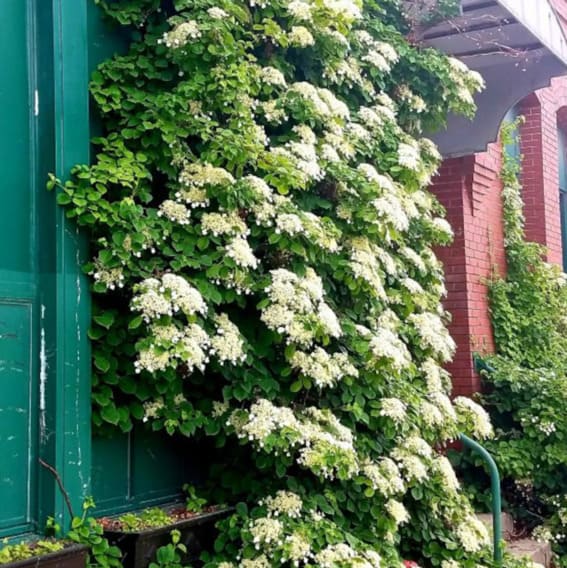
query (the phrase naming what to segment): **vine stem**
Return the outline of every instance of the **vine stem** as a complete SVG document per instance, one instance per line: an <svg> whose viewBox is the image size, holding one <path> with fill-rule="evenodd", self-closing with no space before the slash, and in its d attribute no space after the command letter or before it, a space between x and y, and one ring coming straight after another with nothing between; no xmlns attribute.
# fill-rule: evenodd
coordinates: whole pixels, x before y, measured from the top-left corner
<svg viewBox="0 0 567 568"><path fill-rule="evenodd" d="M69 495L64 486L60 475L55 468L43 460L44 459L39 458L38 460L41 466L48 470L54 477L63 496L66 503L67 508L72 520L74 517L74 515Z"/></svg>

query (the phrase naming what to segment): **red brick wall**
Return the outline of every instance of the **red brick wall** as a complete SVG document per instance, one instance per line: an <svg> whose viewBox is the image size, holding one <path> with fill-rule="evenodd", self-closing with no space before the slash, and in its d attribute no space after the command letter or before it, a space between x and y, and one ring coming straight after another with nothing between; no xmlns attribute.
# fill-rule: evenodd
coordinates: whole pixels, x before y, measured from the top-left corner
<svg viewBox="0 0 567 568"><path fill-rule="evenodd" d="M501 154L500 144L491 144L485 153L445 161L433 183L432 190L447 209L448 218L455 232L455 239L452 246L438 251L438 256L444 261L448 294L444 307L453 314L450 330L457 344L456 357L447 367L453 376L454 394L470 394L480 389L480 380L474 369L473 353L493 352L494 344L489 314L486 282L495 271L501 274L505 271L500 172ZM522 176L527 238L545 245L548 249L548 261L561 263L562 255L559 204L558 147L557 122L567 125L567 77L555 78L548 88L539 90L522 101L519 111L526 116L526 121L521 127Z"/></svg>
<svg viewBox="0 0 567 568"><path fill-rule="evenodd" d="M525 205L526 227L526 237L530 240L541 243L548 248L548 261L562 264L561 230L559 209L558 146L558 113L567 106L567 77L555 78L548 88L539 90L522 101L519 112L524 115L526 120L520 131L522 159L522 179Z"/></svg>
<svg viewBox="0 0 567 568"><path fill-rule="evenodd" d="M493 351L494 347L488 310L486 280L491 276L493 270L504 271L505 267L503 248L502 213L499 176L501 155L499 146L493 143L485 153L446 161L435 180L432 189L446 209L455 234L453 246L437 251L445 266L448 294L444 307L453 315L449 329L457 344L457 354L453 362L447 366L452 375L455 394L469 394L479 389L479 378L474 369L473 356L475 352Z"/></svg>

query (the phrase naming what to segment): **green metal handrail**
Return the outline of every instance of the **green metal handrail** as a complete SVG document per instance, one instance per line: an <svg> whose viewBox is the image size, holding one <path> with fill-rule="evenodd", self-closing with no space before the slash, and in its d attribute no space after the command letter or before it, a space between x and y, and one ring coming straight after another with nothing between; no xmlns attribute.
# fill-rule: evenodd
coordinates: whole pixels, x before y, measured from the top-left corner
<svg viewBox="0 0 567 568"><path fill-rule="evenodd" d="M499 471L496 462L487 450L477 442L462 433L460 439L465 447L476 453L483 459L489 470L491 481L491 498L493 526L493 558L496 565L501 567L502 561L502 515L500 477Z"/></svg>

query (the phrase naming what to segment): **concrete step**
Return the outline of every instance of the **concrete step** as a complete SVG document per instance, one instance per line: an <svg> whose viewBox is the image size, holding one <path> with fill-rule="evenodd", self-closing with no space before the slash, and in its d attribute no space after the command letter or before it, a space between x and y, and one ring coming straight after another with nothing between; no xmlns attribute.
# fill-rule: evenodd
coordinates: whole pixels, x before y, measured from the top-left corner
<svg viewBox="0 0 567 568"><path fill-rule="evenodd" d="M503 512L501 517L502 529L503 536L504 540L511 540L514 534L514 522L512 517L507 513ZM477 518L488 528L492 535L493 522L493 518L492 514L477 514Z"/></svg>
<svg viewBox="0 0 567 568"><path fill-rule="evenodd" d="M536 563L540 564L546 568L552 568L552 552L551 545L546 542L540 542L527 538L508 542L506 548L509 553L517 557L526 557Z"/></svg>

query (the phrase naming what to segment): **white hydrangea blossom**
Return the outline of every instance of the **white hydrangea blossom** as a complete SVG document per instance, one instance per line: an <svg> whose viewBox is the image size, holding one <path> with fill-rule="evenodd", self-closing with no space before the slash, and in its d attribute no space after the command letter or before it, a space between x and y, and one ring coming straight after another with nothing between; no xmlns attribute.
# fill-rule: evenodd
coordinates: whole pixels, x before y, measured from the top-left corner
<svg viewBox="0 0 567 568"><path fill-rule="evenodd" d="M172 316L180 310L188 316L198 314L205 315L207 307L200 293L182 277L168 273L159 280L155 278L150 278L135 286L135 293L131 305L132 310L141 312L144 321L148 322L162 316Z"/></svg>
<svg viewBox="0 0 567 568"><path fill-rule="evenodd" d="M421 167L421 158L420 154L419 149L415 143L401 143L398 148L398 162L401 166L411 170L418 171Z"/></svg>
<svg viewBox="0 0 567 568"><path fill-rule="evenodd" d="M240 217L237 211L232 211L225 213L217 213L215 212L202 214L201 223L201 230L204 235L212 234L213 236L228 235L235 236L248 234L249 230L245 222Z"/></svg>
<svg viewBox="0 0 567 568"><path fill-rule="evenodd" d="M324 333L332 337L339 337L342 333L341 327L335 314L323 300L324 296L322 282L313 269L308 268L304 277L300 277L294 273L284 269L271 270L272 283L266 290L270 304L262 310L261 319L269 328L287 336L288 343L296 343L300 345L308 346L313 343L316 331L313 326L319 326Z"/></svg>
<svg viewBox="0 0 567 568"><path fill-rule="evenodd" d="M381 404L380 415L389 418L398 424L402 423L405 421L407 414L407 405L399 399L395 398L385 398L381 400Z"/></svg>
<svg viewBox="0 0 567 568"><path fill-rule="evenodd" d="M468 552L478 552L484 547L489 545L490 540L487 528L485 526L480 520L473 516L469 516L465 520L458 524L455 530L456 535L464 549Z"/></svg>
<svg viewBox="0 0 567 568"><path fill-rule="evenodd" d="M284 528L282 523L278 520L274 518L260 518L250 522L249 530L252 536L254 545L256 550L260 550L264 545L268 545L272 543L276 543L280 542Z"/></svg>
<svg viewBox="0 0 567 568"><path fill-rule="evenodd" d="M382 560L379 554L374 551L369 549L359 552L354 549L346 543L340 543L333 545L329 545L315 555L315 561L320 568L334 568L338 566L348 566L364 568L383 568Z"/></svg>
<svg viewBox="0 0 567 568"><path fill-rule="evenodd" d="M409 316L408 320L414 325L417 332L424 345L430 348L445 361L449 361L453 354L456 346L447 329L438 315L430 312L416 313Z"/></svg>
<svg viewBox="0 0 567 568"><path fill-rule="evenodd" d="M312 20L312 11L311 4L302 0L293 0L287 4L287 10L296 20L300 21L304 21L308 22Z"/></svg>
<svg viewBox="0 0 567 568"><path fill-rule="evenodd" d="M253 251L248 242L245 238L238 236L231 241L225 248L226 254L229 258L232 258L237 265L243 268L257 269L259 261L255 256Z"/></svg>
<svg viewBox="0 0 567 568"><path fill-rule="evenodd" d="M460 485L452 465L448 459L444 456L438 456L435 460L434 465L440 476L444 487L452 491L459 491Z"/></svg>
<svg viewBox="0 0 567 568"><path fill-rule="evenodd" d="M215 316L216 334L210 339L210 354L215 356L222 366L225 362L229 362L235 365L242 362L246 359L246 355L244 351L244 341L237 326L231 322L226 314L220 314Z"/></svg>
<svg viewBox="0 0 567 568"><path fill-rule="evenodd" d="M291 562L293 566L298 566L301 564L306 564L312 556L311 547L311 543L302 535L296 532L285 537L282 548L283 548L283 559Z"/></svg>
<svg viewBox="0 0 567 568"><path fill-rule="evenodd" d="M410 516L406 508L401 502L394 499L391 499L385 503L385 508L388 513L394 520L397 525L403 524L409 522Z"/></svg>
<svg viewBox="0 0 567 568"><path fill-rule="evenodd" d="M490 438L493 434L493 430L488 413L479 405L467 397L456 397L453 402L457 413L461 415L467 424L471 424L473 431L473 435L481 439Z"/></svg>
<svg viewBox="0 0 567 568"><path fill-rule="evenodd" d="M365 476L370 481L371 487L382 495L387 498L402 494L405 490L405 484L398 466L391 458L381 458L378 463L366 462L361 467L361 475Z"/></svg>
<svg viewBox="0 0 567 568"><path fill-rule="evenodd" d="M189 20L189 21L181 23L172 30L164 34L162 41L168 48L174 49L178 49L183 47L192 41L198 40L202 35L197 22L193 20Z"/></svg>
<svg viewBox="0 0 567 568"><path fill-rule="evenodd" d="M208 163L200 163L196 162L185 165L179 177L179 181L180 185L186 188L213 186L224 186L233 184L235 180L233 176L226 170L222 168L213 166Z"/></svg>
<svg viewBox="0 0 567 568"><path fill-rule="evenodd" d="M374 334L369 345L370 351L373 357L379 360L386 359L394 369L400 371L409 367L412 361L411 355L406 345L395 332L390 329L384 328L380 328Z"/></svg>
<svg viewBox="0 0 567 568"><path fill-rule="evenodd" d="M285 77L281 71L271 66L261 67L260 76L261 80L265 83L269 85L285 87L286 83Z"/></svg>
<svg viewBox="0 0 567 568"><path fill-rule="evenodd" d="M321 477L331 479L337 476L340 469L342 477L351 478L359 472L359 466L352 433L350 429L342 425L330 411L311 407L305 409L302 413L297 415L289 408L276 406L266 399L260 399L250 407L249 412L243 415L241 411L235 411L228 421L234 428L238 437L257 444L261 448L275 443L286 446L284 450L289 455L293 448L298 449L297 463L309 469Z"/></svg>
<svg viewBox="0 0 567 568"><path fill-rule="evenodd" d="M302 374L313 379L316 386L322 388L335 386L344 376L357 377L358 373L357 369L350 363L347 355L343 353L338 353L330 354L319 346L311 353L306 353L298 351L294 354L291 360L291 364L293 368L299 369Z"/></svg>
<svg viewBox="0 0 567 568"><path fill-rule="evenodd" d="M293 26L288 34L288 39L291 45L302 48L308 47L314 45L315 41L314 37L311 33L306 27L302 26Z"/></svg>
<svg viewBox="0 0 567 568"><path fill-rule="evenodd" d="M259 502L259 504L265 505L268 511L268 516L273 516L277 517L281 515L293 518L300 518L303 506L303 502L300 496L290 491L280 490L273 496L269 496Z"/></svg>
<svg viewBox="0 0 567 568"><path fill-rule="evenodd" d="M216 6L210 8L206 11L211 18L220 20L224 19L228 17L228 13L224 10L223 9Z"/></svg>
<svg viewBox="0 0 567 568"><path fill-rule="evenodd" d="M171 200L165 200L160 206L157 215L160 217L165 217L171 221L181 225L185 225L189 224L191 214L189 209L184 205Z"/></svg>

